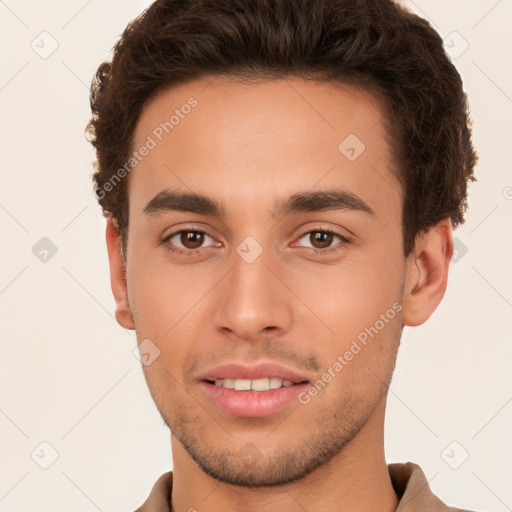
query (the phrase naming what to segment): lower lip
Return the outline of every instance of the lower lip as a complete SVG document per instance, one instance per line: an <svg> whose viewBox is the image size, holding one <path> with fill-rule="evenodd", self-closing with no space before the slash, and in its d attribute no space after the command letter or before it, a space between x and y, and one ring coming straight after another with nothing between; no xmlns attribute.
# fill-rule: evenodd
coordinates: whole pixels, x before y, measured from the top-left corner
<svg viewBox="0 0 512 512"><path fill-rule="evenodd" d="M292 402L297 399L297 395L307 387L309 383L294 384L294 385L266 391L238 391L215 385L203 380L200 384L205 393L210 397L221 410L229 414L246 417L263 417L268 416L280 411Z"/></svg>

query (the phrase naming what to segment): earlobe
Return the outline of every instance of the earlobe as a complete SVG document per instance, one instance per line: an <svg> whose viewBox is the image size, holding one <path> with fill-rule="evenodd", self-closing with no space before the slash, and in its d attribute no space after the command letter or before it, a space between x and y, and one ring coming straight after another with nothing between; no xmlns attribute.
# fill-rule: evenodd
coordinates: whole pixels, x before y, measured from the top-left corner
<svg viewBox="0 0 512 512"><path fill-rule="evenodd" d="M122 257L119 232L112 218L107 218L106 239L109 261L111 286L116 306L115 315L118 322L121 326L127 329L135 329L135 326L131 310L128 302L127 293L126 273Z"/></svg>
<svg viewBox="0 0 512 512"><path fill-rule="evenodd" d="M414 326L423 324L433 313L441 301L446 291L449 266L453 252L451 221L448 217L428 230L425 234L419 235L414 251L408 256L406 275L406 283L403 302L403 320L405 325Z"/></svg>

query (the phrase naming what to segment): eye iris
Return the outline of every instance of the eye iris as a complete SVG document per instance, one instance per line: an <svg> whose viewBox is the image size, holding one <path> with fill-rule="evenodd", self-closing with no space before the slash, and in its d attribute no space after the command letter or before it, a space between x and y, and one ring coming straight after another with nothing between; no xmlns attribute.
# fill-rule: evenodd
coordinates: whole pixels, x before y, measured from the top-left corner
<svg viewBox="0 0 512 512"><path fill-rule="evenodd" d="M192 249L199 248L203 244L204 240L204 234L199 232L189 231L181 232L180 241L185 247Z"/></svg>
<svg viewBox="0 0 512 512"><path fill-rule="evenodd" d="M314 242L312 240L312 245L317 248L325 248L330 246L334 235L332 233L326 232L315 232L312 234ZM320 242L320 247L317 247L316 243Z"/></svg>

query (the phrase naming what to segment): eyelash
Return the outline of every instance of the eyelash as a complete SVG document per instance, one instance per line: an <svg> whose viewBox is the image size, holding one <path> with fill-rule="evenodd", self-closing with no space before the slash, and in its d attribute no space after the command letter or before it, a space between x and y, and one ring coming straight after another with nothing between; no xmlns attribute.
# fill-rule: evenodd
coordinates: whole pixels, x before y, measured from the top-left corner
<svg viewBox="0 0 512 512"><path fill-rule="evenodd" d="M301 234L298 238L298 240L302 239L305 236L312 233L326 233L334 235L341 239L341 243L340 243L328 248L322 249L311 248L305 247L315 254L319 254L326 255L343 249L343 246L351 243L351 240L336 231L328 229L312 229ZM170 246L172 245L167 245L166 249L170 252L174 253L180 256L185 256L189 257L197 255L201 250L212 248L210 247L207 248L203 247L196 249L183 249ZM213 239L213 237L208 232L201 229L182 229L168 235L161 240L161 244L166 244L177 235L184 232L200 233L208 236Z"/></svg>

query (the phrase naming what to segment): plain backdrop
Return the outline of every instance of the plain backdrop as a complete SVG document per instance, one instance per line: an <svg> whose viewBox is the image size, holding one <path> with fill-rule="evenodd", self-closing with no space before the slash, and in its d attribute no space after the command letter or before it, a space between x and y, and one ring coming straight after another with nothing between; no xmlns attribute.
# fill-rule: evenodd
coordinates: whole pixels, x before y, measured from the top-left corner
<svg viewBox="0 0 512 512"><path fill-rule="evenodd" d="M1 169L0 208L1 241L0 290L1 328L0 369L0 511L127 511L136 509L145 499L158 476L172 468L169 433L153 403L134 352L137 338L116 324L110 288L104 234L105 223L92 192L93 151L83 134L90 115L88 100L90 82L99 64L105 59L127 23L150 4L142 0L50 0L44 1L0 0L1 65L0 69ZM478 181L471 186L466 224L455 232L457 256L452 264L447 293L438 310L424 326L405 330L388 399L385 446L388 462L411 460L421 465L434 492L451 505L483 511L502 512L512 509L512 376L512 269L512 191L510 127L512 108L510 41L511 0L417 0L406 4L430 21L443 37L468 91L474 123L474 141L481 159L476 170Z"/></svg>

